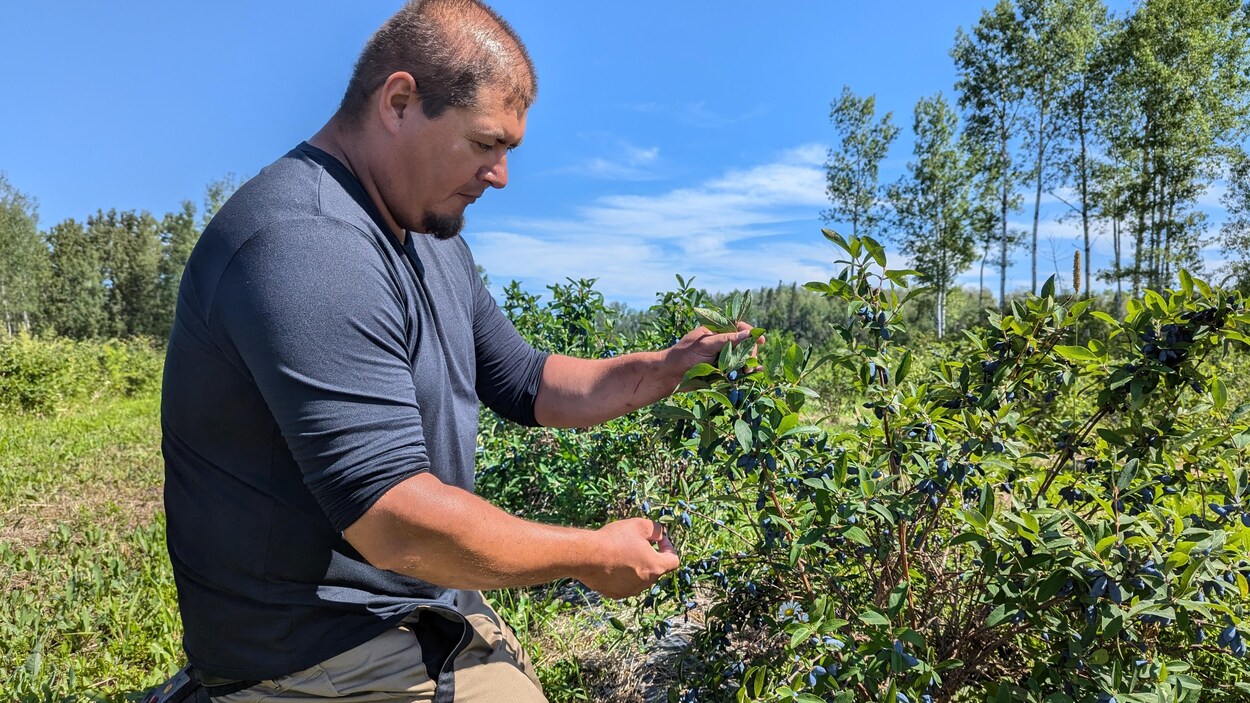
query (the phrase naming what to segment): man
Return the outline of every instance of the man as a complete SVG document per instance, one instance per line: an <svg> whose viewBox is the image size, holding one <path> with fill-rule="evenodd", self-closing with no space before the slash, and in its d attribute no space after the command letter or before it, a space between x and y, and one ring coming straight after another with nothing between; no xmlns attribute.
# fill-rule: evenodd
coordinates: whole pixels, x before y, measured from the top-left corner
<svg viewBox="0 0 1250 703"><path fill-rule="evenodd" d="M522 43L507 23L477 0L416 0L403 8L369 39L339 110L323 129L240 188L207 227L186 268L167 354L162 406L169 547L177 582L187 653L211 695L227 703L348 697L355 701L542 701L541 689L510 631L481 599L480 589L526 586L571 576L611 598L637 594L679 563L660 527L646 519L626 519L591 531L542 525L511 517L472 494L479 399L507 418L530 425L586 426L625 414L670 394L686 369L749 334L715 335L700 327L666 351L586 361L539 353L523 342L486 292L460 233L465 208L488 189L507 185L507 152L520 144L536 89L535 72Z"/></svg>

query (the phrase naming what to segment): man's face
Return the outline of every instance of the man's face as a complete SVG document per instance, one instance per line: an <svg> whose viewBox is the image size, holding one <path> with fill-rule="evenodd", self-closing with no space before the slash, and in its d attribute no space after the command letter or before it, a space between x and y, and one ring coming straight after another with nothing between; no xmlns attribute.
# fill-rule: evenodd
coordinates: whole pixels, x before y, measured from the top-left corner
<svg viewBox="0 0 1250 703"><path fill-rule="evenodd" d="M390 212L398 225L406 230L425 233L444 239L458 235L463 227L465 208L483 194L488 187L503 188L507 182L507 157L509 150L520 144L525 128L525 111L507 105L495 91L484 89L476 108L451 107L434 120L426 119L414 97L405 108L396 137L394 153L388 155L389 168L383 196Z"/></svg>

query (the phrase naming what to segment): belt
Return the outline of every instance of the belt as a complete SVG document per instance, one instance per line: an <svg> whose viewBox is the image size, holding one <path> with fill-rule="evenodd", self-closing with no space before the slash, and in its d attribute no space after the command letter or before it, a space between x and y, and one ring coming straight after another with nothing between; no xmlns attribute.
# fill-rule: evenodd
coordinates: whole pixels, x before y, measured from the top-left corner
<svg viewBox="0 0 1250 703"><path fill-rule="evenodd" d="M229 695L252 687L259 684L259 680L248 680L226 679L203 673L193 668L191 675L194 680L198 681L200 685L196 692L196 703L207 703L209 699Z"/></svg>

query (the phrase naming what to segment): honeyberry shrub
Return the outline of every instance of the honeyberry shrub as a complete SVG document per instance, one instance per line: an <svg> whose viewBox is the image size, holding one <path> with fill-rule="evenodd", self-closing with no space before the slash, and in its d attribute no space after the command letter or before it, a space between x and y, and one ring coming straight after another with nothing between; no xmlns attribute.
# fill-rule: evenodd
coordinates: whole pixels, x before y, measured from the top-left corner
<svg viewBox="0 0 1250 703"><path fill-rule="evenodd" d="M904 309L917 293L913 271L889 270L882 246L870 238L825 232L844 256L842 270L828 281L808 285L843 306L831 353L819 358L795 346L778 355L749 356L748 344L727 347L716 364L691 369L688 392L652 409L673 446L685 452L666 474L639 478L638 510L667 524L683 556L683 566L638 600L639 628L658 638L683 619L697 627L687 664L669 700L862 701L1210 701L1246 701L1250 516L1245 447L1250 440L1250 405L1233 406L1213 362L1245 343L1250 319L1243 299L1182 274L1179 290L1145 293L1122 320L1054 295L1053 278L1038 295L1014 301L1008 315L991 315L986 330L965 332L967 351L920 370L913 351L896 345ZM830 431L802 420L811 396L804 380L824 363L847 373L860 400L857 422L846 431ZM1073 327L1089 316L1106 325L1107 334L1074 344ZM740 300L735 309L696 311L714 328L748 312Z"/></svg>
<svg viewBox="0 0 1250 703"><path fill-rule="evenodd" d="M643 415L635 413L591 429L533 429L520 427L484 410L479 433L477 491L506 510L536 520L578 525L595 524L626 512L627 474L652 469L672 454ZM525 292L516 281L506 286L501 307L528 342L545 351L586 358L608 357L661 344L650 323L633 321L634 334L624 334L618 329L623 311L607 304L592 279L568 279L566 283L549 286L550 297ZM686 295L699 295L686 287Z"/></svg>

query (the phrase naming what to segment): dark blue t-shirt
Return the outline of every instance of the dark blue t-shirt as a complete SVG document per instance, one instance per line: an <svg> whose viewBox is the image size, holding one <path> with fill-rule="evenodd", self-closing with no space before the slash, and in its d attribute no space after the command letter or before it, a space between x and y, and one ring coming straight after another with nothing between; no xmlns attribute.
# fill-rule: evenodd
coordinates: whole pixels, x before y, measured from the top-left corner
<svg viewBox="0 0 1250 703"><path fill-rule="evenodd" d="M242 186L208 224L185 269L166 360L161 406L168 538L190 662L215 676L266 680L304 669L372 638L424 603L454 607L455 592L369 565L341 536L387 490L410 476L429 470L446 483L472 491L479 399L506 418L534 425L533 404L546 356L524 342L486 291L464 240L408 234L409 251L388 233L362 186L342 164L319 149L303 143Z"/></svg>

